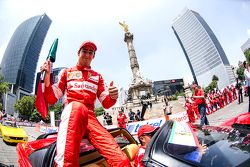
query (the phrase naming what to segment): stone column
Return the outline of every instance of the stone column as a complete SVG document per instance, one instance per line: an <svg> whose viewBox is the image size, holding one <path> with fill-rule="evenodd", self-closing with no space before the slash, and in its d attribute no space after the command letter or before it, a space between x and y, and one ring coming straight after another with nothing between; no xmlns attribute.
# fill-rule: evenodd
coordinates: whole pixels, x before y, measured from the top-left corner
<svg viewBox="0 0 250 167"><path fill-rule="evenodd" d="M128 50L130 62L130 66L133 74L133 80L135 81L134 83L140 79L138 78L142 78L139 70L139 66L136 55L135 50L133 44L133 34L129 32L127 32L126 31L124 40L127 44Z"/></svg>

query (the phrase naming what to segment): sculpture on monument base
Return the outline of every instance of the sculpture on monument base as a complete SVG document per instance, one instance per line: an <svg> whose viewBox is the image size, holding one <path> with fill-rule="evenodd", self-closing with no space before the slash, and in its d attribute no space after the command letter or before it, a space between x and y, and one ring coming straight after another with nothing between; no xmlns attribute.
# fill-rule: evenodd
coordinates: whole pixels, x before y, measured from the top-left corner
<svg viewBox="0 0 250 167"><path fill-rule="evenodd" d="M128 25L124 23L126 22L124 20L123 23L121 22L118 23L124 28L125 33L126 33L130 30L128 30Z"/></svg>
<svg viewBox="0 0 250 167"><path fill-rule="evenodd" d="M131 71L132 69L133 79L131 85L130 83L128 94L133 97L132 98L133 103L137 103L140 104L140 100L141 96L148 94L152 94L152 81L143 78L140 72L139 67L139 63L138 63L135 51L133 44L133 34L129 32L128 27L128 25L123 21L118 23L122 26L125 33L125 37L124 40L127 44L129 56Z"/></svg>

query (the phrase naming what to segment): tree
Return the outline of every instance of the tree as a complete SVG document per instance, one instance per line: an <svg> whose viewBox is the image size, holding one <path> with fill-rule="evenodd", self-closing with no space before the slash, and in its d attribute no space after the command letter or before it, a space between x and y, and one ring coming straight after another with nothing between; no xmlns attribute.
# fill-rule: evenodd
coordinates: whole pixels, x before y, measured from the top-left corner
<svg viewBox="0 0 250 167"><path fill-rule="evenodd" d="M34 102L35 102L35 98L34 96L30 97L32 96L25 96L23 97L15 103L14 108L19 111L20 114L22 118L26 119L30 119L30 117L33 112L35 107Z"/></svg>
<svg viewBox="0 0 250 167"><path fill-rule="evenodd" d="M55 106L50 106L49 109L49 111L54 111L55 115L55 120L60 120L61 114L63 110L64 107L62 103L58 103L58 104L53 105Z"/></svg>
<svg viewBox="0 0 250 167"><path fill-rule="evenodd" d="M217 81L215 80L213 80L204 90L204 91L206 95L209 91L213 90L218 87Z"/></svg>
<svg viewBox="0 0 250 167"><path fill-rule="evenodd" d="M60 120L61 114L63 110L63 104L59 103L60 104L57 104L53 106L49 106L49 112L54 111L55 115L55 120ZM30 120L34 122L39 122L40 120L44 120L43 119L41 115L37 110L38 109L34 109L31 115ZM48 115L44 121L48 123L49 121L50 123L50 114L48 114Z"/></svg>
<svg viewBox="0 0 250 167"><path fill-rule="evenodd" d="M238 79L243 80L245 79L244 74L244 70L245 70L243 66L239 66L239 67L236 72L237 76L238 74Z"/></svg>
<svg viewBox="0 0 250 167"><path fill-rule="evenodd" d="M32 113L31 114L30 121L35 122L40 122L38 121L42 120L42 116L41 115L37 110L38 109L34 109Z"/></svg>
<svg viewBox="0 0 250 167"><path fill-rule="evenodd" d="M104 111L103 107L97 107L99 108L95 108L95 112L96 116L98 116L102 115Z"/></svg>
<svg viewBox="0 0 250 167"><path fill-rule="evenodd" d="M4 94L9 91L9 85L11 85L7 82L5 82L4 78L1 74L0 77L0 102L2 107L2 102L3 102L2 98L3 94ZM2 108L1 109L2 111Z"/></svg>
<svg viewBox="0 0 250 167"><path fill-rule="evenodd" d="M220 79L215 75L212 76L212 81L218 81Z"/></svg>
<svg viewBox="0 0 250 167"><path fill-rule="evenodd" d="M250 65L250 49L247 49L244 53L245 55L247 64Z"/></svg>

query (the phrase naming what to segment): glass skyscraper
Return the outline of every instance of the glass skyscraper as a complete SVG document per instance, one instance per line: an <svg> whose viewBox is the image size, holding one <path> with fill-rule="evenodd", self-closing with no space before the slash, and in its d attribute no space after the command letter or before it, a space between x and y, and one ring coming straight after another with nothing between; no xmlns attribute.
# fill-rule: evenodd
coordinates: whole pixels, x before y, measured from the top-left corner
<svg viewBox="0 0 250 167"><path fill-rule="evenodd" d="M185 8L178 17L173 20L172 28L182 48L189 65L195 82L204 87L209 85L211 83L213 75L217 76L219 78L218 85L219 88L223 88L229 85L235 81L235 78L231 67L222 47L213 32L205 21L197 12Z"/></svg>
<svg viewBox="0 0 250 167"><path fill-rule="evenodd" d="M45 14L39 15L31 18L25 21L18 26L10 40L4 54L1 64L1 74L4 76L5 80L13 85L13 94L17 94L18 90L20 92L32 93L33 89L35 74L38 60L41 49L48 30L52 22L50 18Z"/></svg>
<svg viewBox="0 0 250 167"><path fill-rule="evenodd" d="M250 37L241 47L241 48L244 54L247 50L250 50Z"/></svg>

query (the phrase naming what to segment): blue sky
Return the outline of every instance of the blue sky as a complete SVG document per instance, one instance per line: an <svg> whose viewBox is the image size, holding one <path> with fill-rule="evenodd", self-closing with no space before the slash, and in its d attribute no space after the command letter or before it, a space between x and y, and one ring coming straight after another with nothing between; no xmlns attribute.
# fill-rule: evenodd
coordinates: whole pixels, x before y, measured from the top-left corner
<svg viewBox="0 0 250 167"><path fill-rule="evenodd" d="M189 67L182 50L171 28L173 19L177 17L185 7L198 12L208 24L215 34L222 46L228 58L231 65L237 65L239 60L244 60L244 56L240 48L245 41L250 37L250 0L104 0L78 0L65 1L53 0L54 1L46 0L0 0L0 32L1 36L0 41L0 59L2 59L5 50L9 41L15 30L22 22L31 17L45 13L52 19L52 23L45 39L38 63L38 69L46 58L51 45L55 38L59 38L59 42L56 61L53 67L66 67L75 66L77 59L77 49L84 40L93 40L97 45L98 49L92 65L93 69L102 73L107 83L113 81L118 86L127 89L132 79L132 72L131 72L127 46L124 40L124 32L122 28L119 24L119 21L124 21L128 24L130 32L134 34L134 46L140 67L140 71L143 76L154 81L179 78L191 78L191 73Z"/></svg>

